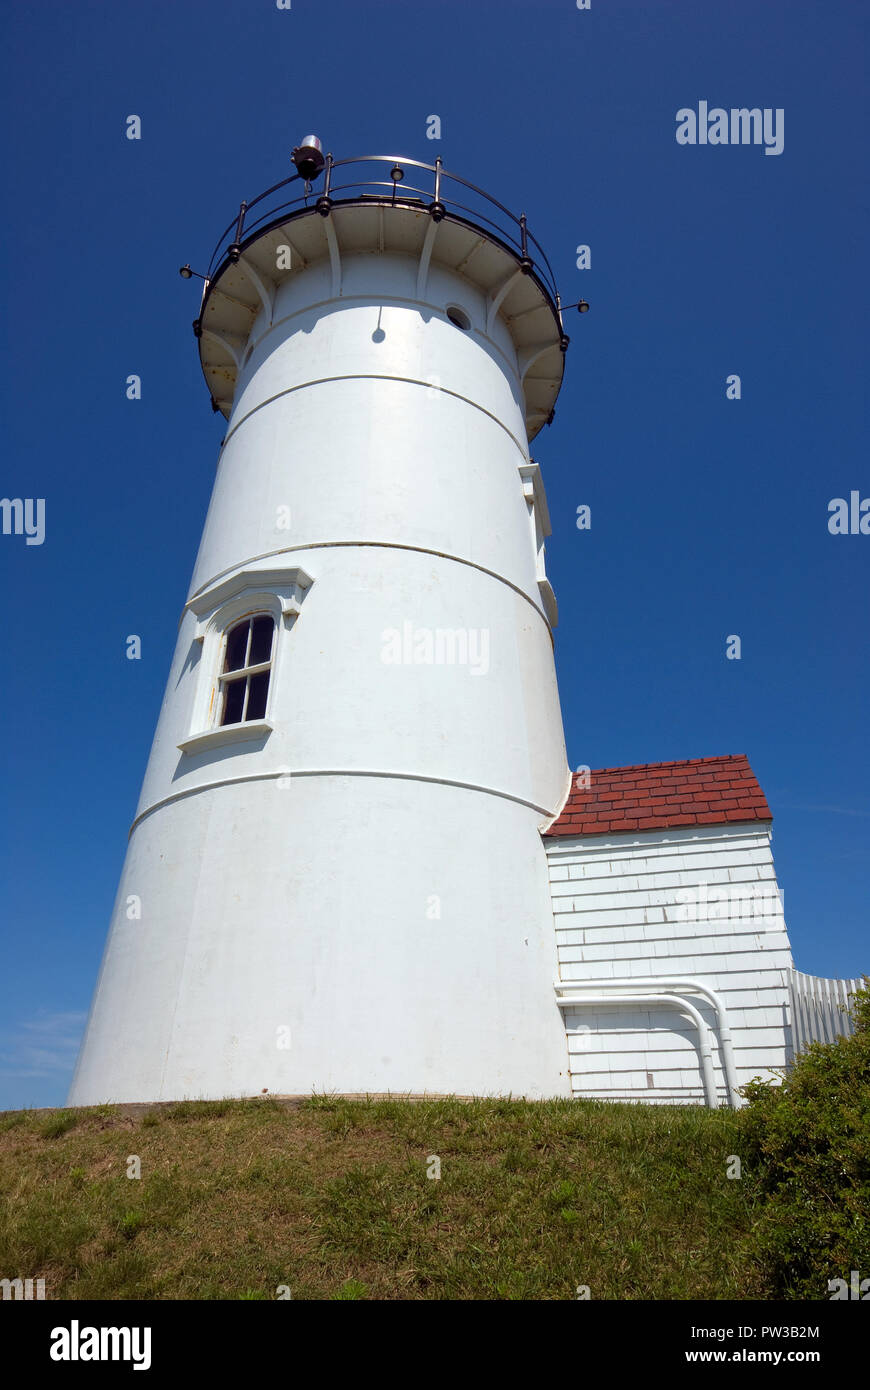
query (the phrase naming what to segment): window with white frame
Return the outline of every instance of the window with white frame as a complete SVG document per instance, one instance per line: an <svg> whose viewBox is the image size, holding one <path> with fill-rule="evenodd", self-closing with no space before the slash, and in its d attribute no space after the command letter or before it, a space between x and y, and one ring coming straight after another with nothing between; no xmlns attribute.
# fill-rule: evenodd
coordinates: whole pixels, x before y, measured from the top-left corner
<svg viewBox="0 0 870 1390"><path fill-rule="evenodd" d="M188 731L177 747L186 755L205 753L219 746L267 739L273 728L273 707L282 664L287 658L286 645L289 630L295 623L312 580L302 569L245 570L215 583L191 599L187 606L195 621L192 641L201 648L199 658L190 666L193 683Z"/></svg>
<svg viewBox="0 0 870 1390"><path fill-rule="evenodd" d="M270 614L259 613L249 616L231 626L225 636L221 673L219 677L218 726L234 725L265 718L271 673L275 631L275 622Z"/></svg>

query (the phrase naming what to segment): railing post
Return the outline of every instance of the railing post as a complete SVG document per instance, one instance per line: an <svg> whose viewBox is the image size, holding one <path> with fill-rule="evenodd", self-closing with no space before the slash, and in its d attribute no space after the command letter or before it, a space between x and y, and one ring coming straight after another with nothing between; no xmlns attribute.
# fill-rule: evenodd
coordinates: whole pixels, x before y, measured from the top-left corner
<svg viewBox="0 0 870 1390"><path fill-rule="evenodd" d="M560 331L560 349L564 354L570 344L570 338L565 332L562 314L561 299L557 290L555 296L557 314Z"/></svg>
<svg viewBox="0 0 870 1390"><path fill-rule="evenodd" d="M519 219L521 235L521 253L520 268L524 274L528 275L533 268L533 263L528 254L528 244L526 215L523 211Z"/></svg>
<svg viewBox="0 0 870 1390"><path fill-rule="evenodd" d="M241 255L240 245L244 223L245 214L247 209L247 203L243 200L240 205L240 207L234 240L228 250L228 257L231 262L237 263Z"/></svg>
<svg viewBox="0 0 870 1390"><path fill-rule="evenodd" d="M433 202L429 205L429 211L435 222L440 222L444 217L447 209L441 199L441 187L442 159L438 155L435 162L435 175L434 198Z"/></svg>
<svg viewBox="0 0 870 1390"><path fill-rule="evenodd" d="M325 176L323 190L315 205L317 212L323 217L328 217L332 208L332 201L330 197L331 179L333 160L331 153L326 155Z"/></svg>

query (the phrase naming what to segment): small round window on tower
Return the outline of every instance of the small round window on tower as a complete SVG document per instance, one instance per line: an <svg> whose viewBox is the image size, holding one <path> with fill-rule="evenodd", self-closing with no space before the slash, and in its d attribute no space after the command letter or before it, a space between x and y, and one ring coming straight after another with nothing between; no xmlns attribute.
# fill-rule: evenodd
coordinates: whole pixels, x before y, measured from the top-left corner
<svg viewBox="0 0 870 1390"><path fill-rule="evenodd" d="M446 310L449 321L462 331L468 331L471 326L471 320L465 311L454 305L449 305Z"/></svg>

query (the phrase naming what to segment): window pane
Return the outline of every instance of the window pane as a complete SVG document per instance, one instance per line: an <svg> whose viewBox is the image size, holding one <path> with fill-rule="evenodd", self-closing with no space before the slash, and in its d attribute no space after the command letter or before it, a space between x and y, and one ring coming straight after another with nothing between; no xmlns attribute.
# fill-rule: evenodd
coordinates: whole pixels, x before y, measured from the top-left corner
<svg viewBox="0 0 870 1390"><path fill-rule="evenodd" d="M241 669L245 664L249 619L237 625L228 633L224 666L224 671L231 671Z"/></svg>
<svg viewBox="0 0 870 1390"><path fill-rule="evenodd" d="M244 698L245 684L244 678L225 683L224 707L221 721L222 725L237 723L241 722L241 718Z"/></svg>
<svg viewBox="0 0 870 1390"><path fill-rule="evenodd" d="M253 666L270 660L271 654L274 622L270 616L260 616L253 619L253 627L250 654L248 664Z"/></svg>
<svg viewBox="0 0 870 1390"><path fill-rule="evenodd" d="M248 678L249 687L248 702L246 714L246 721L257 719L262 719L265 715L267 697L269 682L269 672L264 672Z"/></svg>

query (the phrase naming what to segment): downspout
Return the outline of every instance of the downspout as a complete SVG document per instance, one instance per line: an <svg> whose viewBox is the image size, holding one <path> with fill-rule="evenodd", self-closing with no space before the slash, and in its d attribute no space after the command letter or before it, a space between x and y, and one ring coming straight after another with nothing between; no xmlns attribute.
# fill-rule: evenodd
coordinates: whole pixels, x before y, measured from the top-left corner
<svg viewBox="0 0 870 1390"><path fill-rule="evenodd" d="M666 1005L684 1012L692 1019L698 1029L703 1083L707 1104L711 1108L717 1108L718 1101L713 1064L710 1031L700 1012L684 998L673 994L635 994L588 994L560 997L557 1001L560 1010L569 1007L605 1006L614 1004L625 1005L651 1004Z"/></svg>
<svg viewBox="0 0 870 1390"><path fill-rule="evenodd" d="M712 1005L717 1015L719 1041L729 1101L732 1108L740 1108L747 1102L738 1094L738 1084L731 1029L727 1011L719 995L702 982L691 978L656 976L621 980L617 979L589 981L555 981L556 991L591 988L598 990L615 988L625 990L636 990L651 987L669 989L691 989L703 995Z"/></svg>

